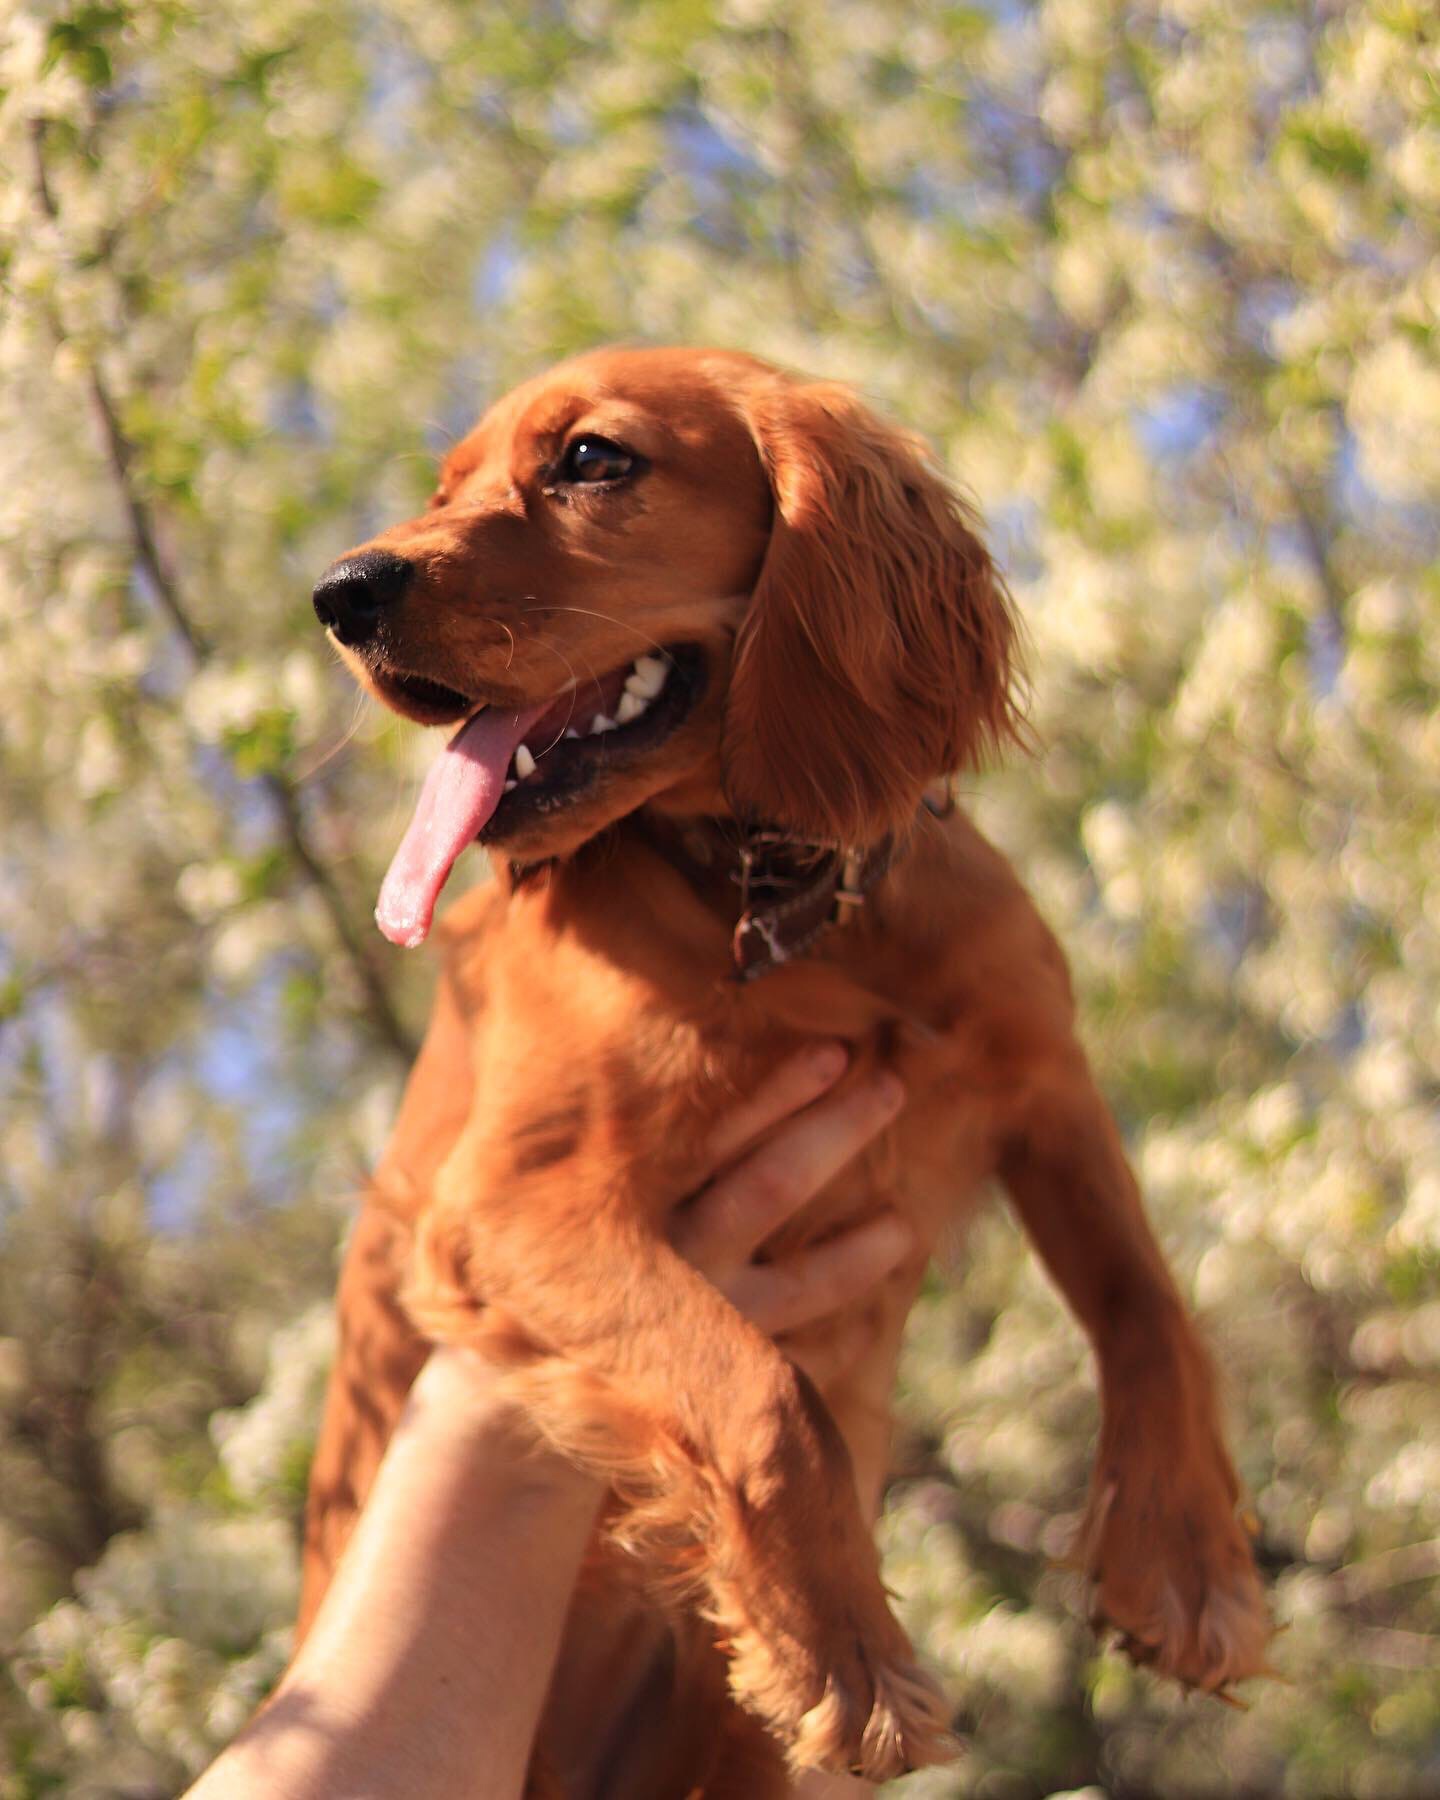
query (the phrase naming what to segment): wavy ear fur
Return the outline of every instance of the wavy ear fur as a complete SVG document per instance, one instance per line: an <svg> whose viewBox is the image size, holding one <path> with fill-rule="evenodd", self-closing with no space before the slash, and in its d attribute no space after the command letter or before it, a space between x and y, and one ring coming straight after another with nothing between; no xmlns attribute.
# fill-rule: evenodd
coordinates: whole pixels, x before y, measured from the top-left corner
<svg viewBox="0 0 1440 1800"><path fill-rule="evenodd" d="M841 385L779 380L758 384L741 403L773 488L775 512L768 552L737 641L722 747L727 797L739 818L783 826L801 836L846 845L870 844L909 823L928 782L978 761L986 751L1022 735L1015 693L1017 626L1012 605L965 505L938 471L919 438L882 421Z"/></svg>

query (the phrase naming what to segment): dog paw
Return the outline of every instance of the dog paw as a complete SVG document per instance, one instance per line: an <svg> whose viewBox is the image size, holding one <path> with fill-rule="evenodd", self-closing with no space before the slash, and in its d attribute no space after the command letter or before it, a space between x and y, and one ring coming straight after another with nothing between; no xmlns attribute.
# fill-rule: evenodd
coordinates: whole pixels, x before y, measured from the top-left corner
<svg viewBox="0 0 1440 1800"><path fill-rule="evenodd" d="M1224 1483L1199 1483L1188 1491L1171 1478L1147 1483L1115 1478L1100 1481L1081 1540L1083 1568L1094 1584L1091 1619L1118 1632L1119 1646L1136 1662L1193 1688L1225 1697L1232 1683L1268 1672L1265 1653L1273 1630L1249 1541Z"/></svg>
<svg viewBox="0 0 1440 1800"><path fill-rule="evenodd" d="M756 1633L744 1632L732 1643L730 1681L737 1701L766 1720L785 1745L792 1770L819 1769L882 1782L954 1756L960 1748L949 1731L946 1704L932 1679L915 1664L897 1627L886 1633L886 1647L868 1647L852 1623L840 1636L851 1644L851 1653L824 1675L819 1699L811 1701L815 1680L796 1681L798 1670L817 1666L809 1657L785 1655Z"/></svg>
<svg viewBox="0 0 1440 1800"><path fill-rule="evenodd" d="M854 1774L873 1783L888 1781L925 1766L951 1759L960 1748L949 1731L943 1699L932 1680L914 1664L902 1663L867 1669L865 1685L857 1692L841 1677L830 1675L821 1700L801 1717L789 1753L793 1769L817 1768Z"/></svg>

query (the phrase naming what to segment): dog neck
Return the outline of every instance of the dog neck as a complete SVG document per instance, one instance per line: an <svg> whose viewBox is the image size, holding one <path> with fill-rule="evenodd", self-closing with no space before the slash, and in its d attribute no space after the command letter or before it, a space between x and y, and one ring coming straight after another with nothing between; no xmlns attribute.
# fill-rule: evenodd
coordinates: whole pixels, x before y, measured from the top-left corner
<svg viewBox="0 0 1440 1800"><path fill-rule="evenodd" d="M594 845L632 833L676 870L708 912L723 918L730 929L733 977L742 985L805 956L827 933L857 919L910 840L910 832L891 833L873 846L850 846L799 837L780 828L761 825L744 826L733 817L721 815L674 815L645 808L617 822ZM507 870L511 892L548 887L558 863L551 858L531 864L509 863ZM948 781L928 789L916 813L945 819L955 808L955 798Z"/></svg>
<svg viewBox="0 0 1440 1800"><path fill-rule="evenodd" d="M893 835L870 847L847 847L801 839L769 826L742 827L734 819L710 817L678 820L643 812L626 821L682 875L704 903L735 919L730 948L735 978L743 984L806 953L831 927L841 927L857 914L890 865L894 851Z"/></svg>

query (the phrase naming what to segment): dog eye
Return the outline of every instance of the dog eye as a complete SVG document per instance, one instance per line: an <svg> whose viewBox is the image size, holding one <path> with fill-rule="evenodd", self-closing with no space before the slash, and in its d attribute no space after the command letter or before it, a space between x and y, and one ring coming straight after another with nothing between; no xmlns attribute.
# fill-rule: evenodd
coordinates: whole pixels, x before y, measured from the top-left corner
<svg viewBox="0 0 1440 1800"><path fill-rule="evenodd" d="M567 446L557 471L560 481L591 485L617 480L629 474L635 466L636 458L619 444L599 436L588 435L576 438Z"/></svg>

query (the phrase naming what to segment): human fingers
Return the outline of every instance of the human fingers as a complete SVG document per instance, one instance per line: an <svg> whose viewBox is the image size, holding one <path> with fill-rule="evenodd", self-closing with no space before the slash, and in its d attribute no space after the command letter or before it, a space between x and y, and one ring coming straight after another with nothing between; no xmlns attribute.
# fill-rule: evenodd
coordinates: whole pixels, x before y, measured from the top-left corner
<svg viewBox="0 0 1440 1800"><path fill-rule="evenodd" d="M874 1347L877 1334L876 1320L860 1312L836 1321L822 1332L780 1336L776 1341L777 1348L801 1369L822 1392L826 1392L863 1363Z"/></svg>
<svg viewBox="0 0 1440 1800"><path fill-rule="evenodd" d="M713 1181L675 1218L671 1238L680 1253L720 1285L770 1236L826 1185L901 1110L905 1090L895 1075L883 1070L837 1094L827 1095L782 1125L775 1135Z"/></svg>
<svg viewBox="0 0 1440 1800"><path fill-rule="evenodd" d="M848 1050L842 1042L828 1040L808 1047L783 1061L753 1094L742 1100L718 1121L707 1142L707 1160L700 1172L701 1180L708 1180L778 1122L805 1107L834 1085L848 1065Z"/></svg>
<svg viewBox="0 0 1440 1800"><path fill-rule="evenodd" d="M722 1286L733 1305L769 1336L795 1331L841 1312L849 1304L867 1294L898 1267L915 1244L909 1225L896 1213L888 1209L820 1243L790 1253L773 1263L747 1263Z"/></svg>

